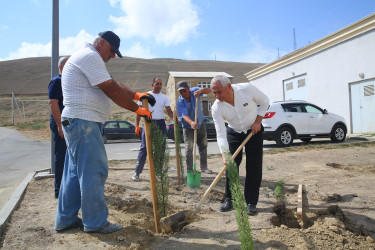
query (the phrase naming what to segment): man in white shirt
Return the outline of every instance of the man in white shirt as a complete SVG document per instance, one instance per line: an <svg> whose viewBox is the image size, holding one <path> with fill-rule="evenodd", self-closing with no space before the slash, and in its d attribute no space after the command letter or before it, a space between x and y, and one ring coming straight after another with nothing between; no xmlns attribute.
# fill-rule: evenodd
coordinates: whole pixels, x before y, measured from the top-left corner
<svg viewBox="0 0 375 250"><path fill-rule="evenodd" d="M110 233L121 230L122 226L108 222L108 209L104 197L104 185L108 175L108 161L102 137L103 124L110 113L111 99L118 105L150 120L152 116L150 111L138 106L132 99L139 100L147 98L150 104L155 104L155 99L149 94L135 92L114 80L109 74L104 63L117 56L122 57L119 51L120 41L119 37L111 31L99 32L92 45L87 43L85 47L73 54L66 63L62 75L62 90L64 99L63 103L65 107L61 115L64 136L67 148L62 179L59 194L55 225L55 231L62 231L76 227L83 227L86 233ZM81 209L82 219L77 216Z"/></svg>
<svg viewBox="0 0 375 250"><path fill-rule="evenodd" d="M247 213L254 216L257 212L256 207L259 197L259 191L262 178L263 139L263 127L261 123L264 116L268 108L269 100L267 96L253 85L248 83L232 84L228 78L219 74L213 78L211 82L211 89L217 99L212 107L212 114L217 134L217 140L223 159L225 165L226 160L222 150L228 150L232 155L246 138L250 132L253 132L253 137L245 144L246 160L246 179L245 183L244 194L247 205ZM225 194L225 200L223 204L220 208L220 211L225 212L232 209L232 197L229 185L228 173L227 172ZM238 154L235 160L238 169L242 160L242 154ZM225 120L228 124L228 128L225 127Z"/></svg>
<svg viewBox="0 0 375 250"><path fill-rule="evenodd" d="M154 78L152 85L152 91L146 92L154 96L156 103L153 107L150 104L148 108L152 114L152 120L151 122L155 123L165 136L167 135L166 128L164 111L164 107L169 117L173 119L173 113L170 107L170 103L168 99L165 95L161 93L162 85L162 80L159 78ZM136 181L139 180L139 177L143 170L147 155L145 135L145 131L143 128L141 138L141 145L137 159L135 171L133 175L132 174L132 179ZM141 116L137 115L136 120L136 129L135 134L139 135L141 132L139 125L140 120ZM142 106L141 102L137 103Z"/></svg>

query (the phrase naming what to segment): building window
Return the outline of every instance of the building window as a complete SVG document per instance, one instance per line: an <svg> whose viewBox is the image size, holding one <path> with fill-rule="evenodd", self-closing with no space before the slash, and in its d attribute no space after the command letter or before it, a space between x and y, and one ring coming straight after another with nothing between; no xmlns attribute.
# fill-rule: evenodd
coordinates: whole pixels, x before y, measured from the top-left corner
<svg viewBox="0 0 375 250"><path fill-rule="evenodd" d="M286 86L286 90L289 91L287 90L292 90L293 88L293 82L289 82L291 83L287 83Z"/></svg>
<svg viewBox="0 0 375 250"><path fill-rule="evenodd" d="M198 82L198 87L201 88L210 88L210 82Z"/></svg>
<svg viewBox="0 0 375 250"><path fill-rule="evenodd" d="M299 88L306 86L306 82L304 77L303 79L300 79L297 81L298 85L298 89Z"/></svg>
<svg viewBox="0 0 375 250"><path fill-rule="evenodd" d="M364 96L373 96L374 94L374 85L366 85L368 86L364 86Z"/></svg>

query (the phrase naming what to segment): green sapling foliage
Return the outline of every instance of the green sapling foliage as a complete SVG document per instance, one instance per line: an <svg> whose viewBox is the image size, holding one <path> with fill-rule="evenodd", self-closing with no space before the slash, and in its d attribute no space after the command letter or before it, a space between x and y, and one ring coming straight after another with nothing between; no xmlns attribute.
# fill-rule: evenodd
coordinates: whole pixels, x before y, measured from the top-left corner
<svg viewBox="0 0 375 250"><path fill-rule="evenodd" d="M155 123L151 122L151 128L152 154L154 162L155 168L156 186L157 190L158 202L158 212L159 216L163 217L167 215L168 204L169 186L168 170L169 166L169 153L168 149L166 145L166 138L162 132Z"/></svg>
<svg viewBox="0 0 375 250"><path fill-rule="evenodd" d="M243 194L241 185L239 181L239 176L238 169L235 162L234 162L230 153L225 149L224 153L226 160L227 174L229 179L229 183L232 196L232 201L236 216L236 220L238 225L239 232L240 248L244 250L253 249L253 241L251 233L251 229L248 216L246 209L246 203Z"/></svg>

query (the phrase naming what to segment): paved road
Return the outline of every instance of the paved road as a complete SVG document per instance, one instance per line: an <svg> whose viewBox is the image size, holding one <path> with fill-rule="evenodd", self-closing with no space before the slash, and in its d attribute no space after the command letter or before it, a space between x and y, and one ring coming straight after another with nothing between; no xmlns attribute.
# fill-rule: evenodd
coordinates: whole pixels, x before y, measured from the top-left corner
<svg viewBox="0 0 375 250"><path fill-rule="evenodd" d="M8 128L0 127L0 208L3 207L8 199L21 182L22 182L29 172L49 168L50 166L50 143L48 142L33 141L27 138L18 131Z"/></svg>

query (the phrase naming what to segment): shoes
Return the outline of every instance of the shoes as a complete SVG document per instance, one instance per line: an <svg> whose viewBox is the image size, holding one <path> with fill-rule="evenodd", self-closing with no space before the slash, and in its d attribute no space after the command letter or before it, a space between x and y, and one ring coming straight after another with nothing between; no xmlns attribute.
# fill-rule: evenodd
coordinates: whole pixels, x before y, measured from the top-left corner
<svg viewBox="0 0 375 250"><path fill-rule="evenodd" d="M69 226L61 229L56 229L57 232L61 232L72 228L83 228L83 224L82 219L78 218L78 220Z"/></svg>
<svg viewBox="0 0 375 250"><path fill-rule="evenodd" d="M138 181L139 179L139 174L135 173L132 175L132 179L135 181Z"/></svg>
<svg viewBox="0 0 375 250"><path fill-rule="evenodd" d="M226 199L225 201L220 208L221 213L222 212L226 212L232 210L232 201L230 199Z"/></svg>
<svg viewBox="0 0 375 250"><path fill-rule="evenodd" d="M200 171L207 174L212 174L212 171L210 169L206 168L206 169Z"/></svg>
<svg viewBox="0 0 375 250"><path fill-rule="evenodd" d="M113 224L109 222L106 223L108 224L106 224L101 228L95 231L90 231L86 233L96 233L107 234L115 232L123 229L124 228L120 225Z"/></svg>
<svg viewBox="0 0 375 250"><path fill-rule="evenodd" d="M257 212L256 206L251 204L248 204L247 207L247 214L250 215L255 215Z"/></svg>

